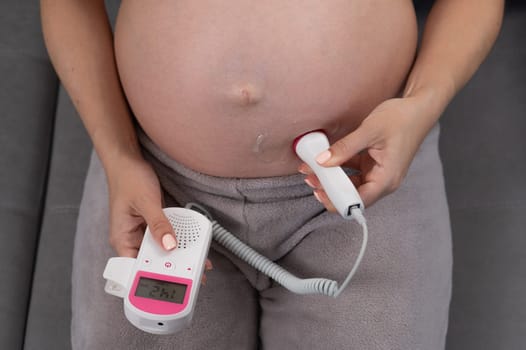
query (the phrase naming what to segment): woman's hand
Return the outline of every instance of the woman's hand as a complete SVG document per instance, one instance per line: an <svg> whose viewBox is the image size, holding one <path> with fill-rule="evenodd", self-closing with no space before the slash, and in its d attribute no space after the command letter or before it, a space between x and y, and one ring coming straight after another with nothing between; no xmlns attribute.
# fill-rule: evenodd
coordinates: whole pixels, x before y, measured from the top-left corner
<svg viewBox="0 0 526 350"><path fill-rule="evenodd" d="M149 226L154 240L166 250L174 250L177 245L176 235L171 224L162 211L162 199L159 181L155 173L149 164L141 159L131 160L120 160L118 167L113 167L119 171L109 176L110 210L110 243L119 256L136 257L142 241L146 227ZM211 270L213 266L208 258L204 269ZM206 283L206 277L203 273L202 283Z"/></svg>
<svg viewBox="0 0 526 350"><path fill-rule="evenodd" d="M141 159L120 159L118 167L113 167L119 171L108 176L110 199L110 243L119 256L136 257L141 244L146 226L148 225L156 242L167 250L173 250L177 244L174 231L171 225L162 210L160 185L157 176L149 164Z"/></svg>
<svg viewBox="0 0 526 350"><path fill-rule="evenodd" d="M426 98L416 97L390 99L380 104L367 116L356 130L334 143L327 152L322 152L316 159L318 163L324 166L345 166L359 170L359 175L350 176L366 207L370 206L381 198L395 191L400 185L406 174L410 164L421 143L432 126L429 122L429 114L437 112L426 110ZM306 163L302 163L298 170L307 175L305 179L306 183L313 188L316 198L330 211L336 211L320 184L318 179Z"/></svg>

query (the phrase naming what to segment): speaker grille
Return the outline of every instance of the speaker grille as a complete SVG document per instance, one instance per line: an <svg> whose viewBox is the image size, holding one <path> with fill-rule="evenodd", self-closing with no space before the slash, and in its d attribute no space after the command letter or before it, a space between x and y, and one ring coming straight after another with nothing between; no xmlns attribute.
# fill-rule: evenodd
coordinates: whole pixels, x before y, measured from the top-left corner
<svg viewBox="0 0 526 350"><path fill-rule="evenodd" d="M174 229L178 243L177 249L187 249L192 247L200 239L201 226L197 220L192 217L188 216L184 216L176 214L171 214L167 217Z"/></svg>

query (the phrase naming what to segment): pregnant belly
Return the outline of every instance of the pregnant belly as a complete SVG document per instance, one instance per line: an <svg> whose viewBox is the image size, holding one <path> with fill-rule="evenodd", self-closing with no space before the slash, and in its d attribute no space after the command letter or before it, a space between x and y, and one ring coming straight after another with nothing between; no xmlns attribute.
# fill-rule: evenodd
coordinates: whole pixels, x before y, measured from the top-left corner
<svg viewBox="0 0 526 350"><path fill-rule="evenodd" d="M155 143L172 158L197 171L215 176L238 177L276 176L295 173L300 162L293 153L291 145L296 136L314 129L325 129L332 143L356 128L372 109L381 102L398 94L413 60L416 44L416 23L412 2L407 0L283 1L219 1L163 0L156 1L124 0L119 11L115 34L115 53L122 85L132 110L140 125Z"/></svg>

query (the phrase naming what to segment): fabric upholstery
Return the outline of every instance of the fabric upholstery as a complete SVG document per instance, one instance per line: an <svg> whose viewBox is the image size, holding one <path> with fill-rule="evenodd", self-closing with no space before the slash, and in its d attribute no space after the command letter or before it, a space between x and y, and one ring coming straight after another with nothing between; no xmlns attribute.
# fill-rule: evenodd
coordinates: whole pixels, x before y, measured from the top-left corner
<svg viewBox="0 0 526 350"><path fill-rule="evenodd" d="M38 0L5 0L0 2L0 149L0 275L0 349L25 349L54 350L69 349L69 324L70 320L69 289L72 243L78 204L88 160L90 144L67 95L61 88L47 56L40 27ZM526 200L526 100L526 3L521 0L508 0L504 26L494 49L473 79L449 106L441 120L441 152L448 195L453 236L454 272L447 349L522 349L526 340L526 317L524 236ZM432 0L414 0L421 22ZM106 3L113 23L120 0L107 0Z"/></svg>
<svg viewBox="0 0 526 350"><path fill-rule="evenodd" d="M23 343L28 301L30 296L34 256L39 234L44 196L46 192L46 183L49 152L52 137L58 81L48 61L41 37L37 1L0 1L0 75L1 79L0 98L2 128L0 128L0 243L2 247L0 257L0 274L2 278L0 285L0 349L20 349Z"/></svg>
<svg viewBox="0 0 526 350"><path fill-rule="evenodd" d="M64 89L62 87L59 94L50 163L49 174L38 248L36 257L37 263L35 267L29 313L27 323L25 349L68 349L70 345L69 335L71 312L71 271L72 249L80 200L83 188L83 182L91 150L91 144L78 116Z"/></svg>

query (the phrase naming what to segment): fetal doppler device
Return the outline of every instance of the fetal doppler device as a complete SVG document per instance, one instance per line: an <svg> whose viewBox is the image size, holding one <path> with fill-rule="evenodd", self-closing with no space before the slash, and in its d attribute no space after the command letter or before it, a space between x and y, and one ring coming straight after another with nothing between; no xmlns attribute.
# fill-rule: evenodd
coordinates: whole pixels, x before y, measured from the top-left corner
<svg viewBox="0 0 526 350"><path fill-rule="evenodd" d="M173 251L165 251L154 240L147 226L145 234L137 258L118 257L110 258L102 275L107 281L105 287L106 292L124 299L124 313L128 320L139 329L154 334L172 334L181 330L189 324L192 318L207 257L212 238L242 259L292 292L299 294L319 294L336 297L345 289L360 264L366 248L368 235L366 221L363 215L363 203L350 179L340 167L325 167L318 165L315 159L317 155L329 148L328 139L322 131L314 131L298 137L294 143L295 152L314 171L328 196L340 215L345 219L354 219L362 226L363 234L362 245L354 266L341 285L333 280L318 278L300 279L245 244L217 223L206 210L197 204L190 203L184 208L164 208L164 213L172 225L177 235L178 245Z"/></svg>

